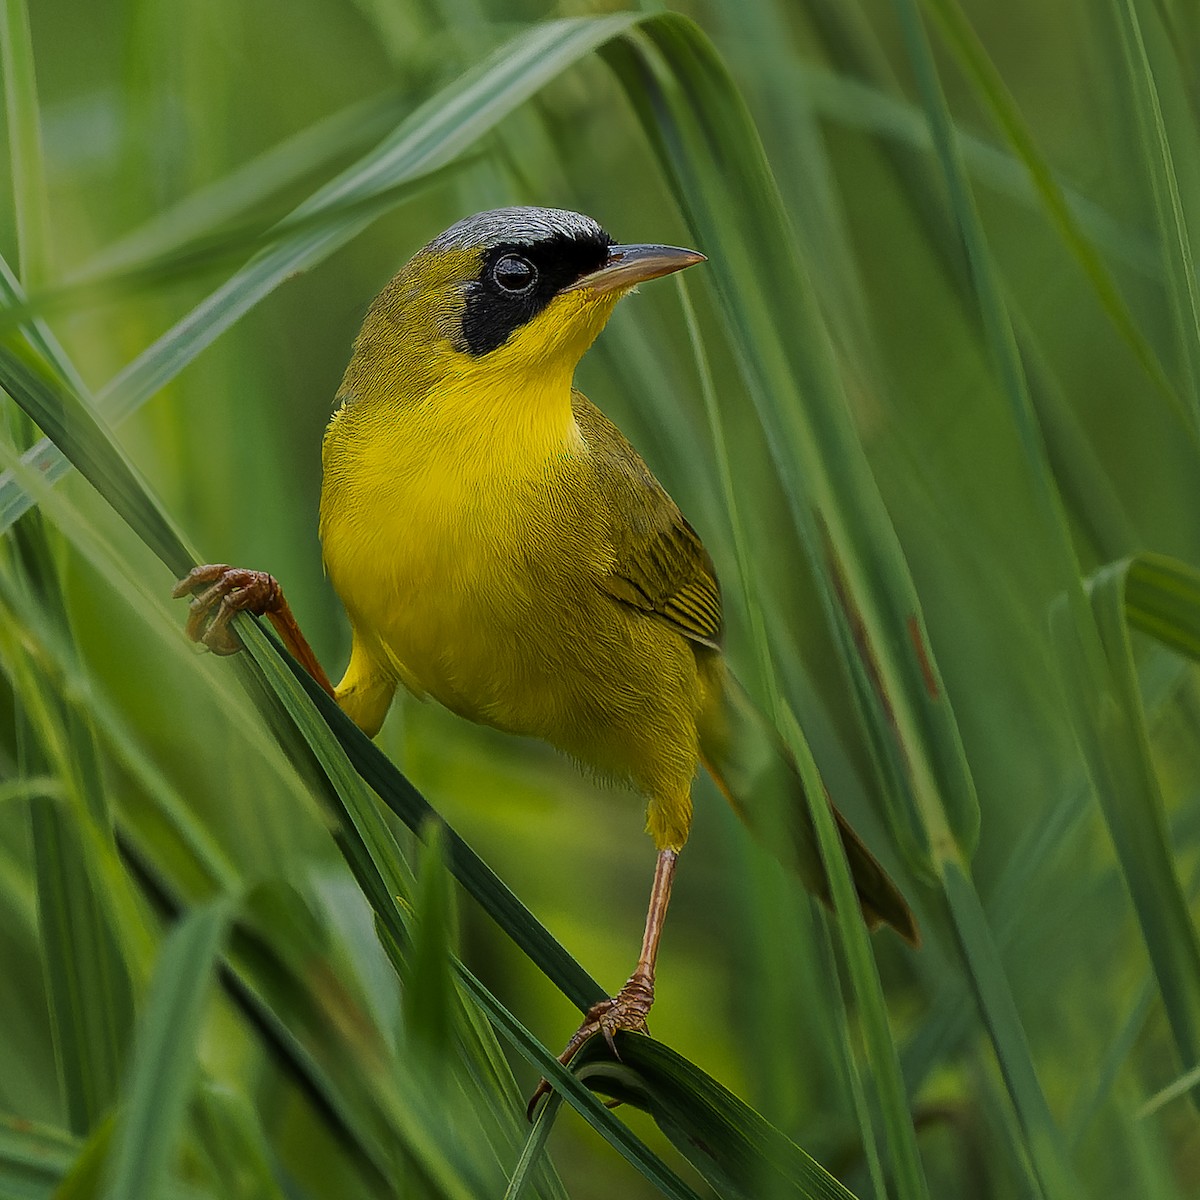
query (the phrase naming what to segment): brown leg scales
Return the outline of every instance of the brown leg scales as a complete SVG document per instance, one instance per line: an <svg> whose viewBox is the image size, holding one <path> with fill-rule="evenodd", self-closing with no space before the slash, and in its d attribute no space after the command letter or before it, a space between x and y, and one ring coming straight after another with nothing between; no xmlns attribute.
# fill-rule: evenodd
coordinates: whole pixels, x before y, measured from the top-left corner
<svg viewBox="0 0 1200 1200"><path fill-rule="evenodd" d="M614 1055L619 1057L614 1040L617 1030L647 1033L646 1019L654 1000L655 966L677 858L677 850L663 849L658 855L641 952L635 970L616 996L593 1005L587 1012L582 1023L557 1060L567 1066L584 1044L597 1033L603 1034ZM549 1082L542 1078L528 1104L527 1115L531 1121L539 1100L551 1090Z"/></svg>

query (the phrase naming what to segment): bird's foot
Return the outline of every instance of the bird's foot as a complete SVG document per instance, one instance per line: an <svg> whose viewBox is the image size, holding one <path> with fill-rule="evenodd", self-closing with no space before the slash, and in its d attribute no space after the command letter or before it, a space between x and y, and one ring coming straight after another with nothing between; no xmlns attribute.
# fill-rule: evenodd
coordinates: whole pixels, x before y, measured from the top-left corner
<svg viewBox="0 0 1200 1200"><path fill-rule="evenodd" d="M586 1042L598 1032L603 1035L615 1057L620 1058L615 1041L615 1033L621 1030L643 1033L648 1032L646 1019L654 1001L654 981L652 973L639 967L615 996L599 1002L588 1010L581 1025L557 1059L566 1067ZM527 1107L527 1116L531 1121L538 1102L551 1091L551 1085L542 1078Z"/></svg>
<svg viewBox="0 0 1200 1200"><path fill-rule="evenodd" d="M231 655L242 648L229 626L232 619L240 611L259 616L273 612L283 604L281 586L267 572L233 567L223 564L207 564L196 567L175 585L171 594L175 598L191 595L186 631L189 638L202 643L219 655Z"/></svg>

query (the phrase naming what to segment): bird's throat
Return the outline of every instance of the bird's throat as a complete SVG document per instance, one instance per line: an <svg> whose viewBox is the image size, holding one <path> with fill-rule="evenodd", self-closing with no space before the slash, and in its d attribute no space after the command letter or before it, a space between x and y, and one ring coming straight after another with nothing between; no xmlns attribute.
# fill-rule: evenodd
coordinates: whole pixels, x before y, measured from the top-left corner
<svg viewBox="0 0 1200 1200"><path fill-rule="evenodd" d="M474 374L446 381L413 417L431 463L440 461L449 472L472 478L517 478L542 472L545 464L582 450L582 438L574 417L571 400L571 371L556 371Z"/></svg>

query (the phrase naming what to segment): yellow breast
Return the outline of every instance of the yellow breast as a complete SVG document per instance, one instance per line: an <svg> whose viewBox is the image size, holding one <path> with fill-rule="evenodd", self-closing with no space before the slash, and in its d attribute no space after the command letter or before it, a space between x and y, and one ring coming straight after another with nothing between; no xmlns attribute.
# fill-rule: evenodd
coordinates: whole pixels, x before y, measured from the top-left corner
<svg viewBox="0 0 1200 1200"><path fill-rule="evenodd" d="M505 377L492 372L487 384L472 376L451 379L398 421L378 404L359 414L351 404L336 414L326 441L321 531L326 567L359 635L388 658L396 673L413 690L431 695L465 715L505 726L494 707L507 694L539 626L536 614L582 580L607 568L603 547L585 537L587 526L565 510L579 502L574 487L588 449L571 412L569 382L506 378L509 394L480 396L480 386L496 387Z"/></svg>

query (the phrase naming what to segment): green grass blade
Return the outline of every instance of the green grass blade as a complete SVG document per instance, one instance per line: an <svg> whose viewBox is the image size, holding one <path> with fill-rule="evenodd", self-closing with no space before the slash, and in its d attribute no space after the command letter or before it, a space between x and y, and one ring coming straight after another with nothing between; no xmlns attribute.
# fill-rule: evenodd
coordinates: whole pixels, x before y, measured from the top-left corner
<svg viewBox="0 0 1200 1200"><path fill-rule="evenodd" d="M750 116L715 53L683 18L665 16L644 27L655 46L631 39L608 53L669 173L673 191L710 259L707 268L748 389L769 440L813 574L823 583L822 602L869 720L866 729L882 761L890 764L889 814L894 833L915 870L929 871L929 841L973 845L979 812L954 719L927 647L919 601L849 417L821 322L782 205ZM783 310L804 336L781 336L775 315ZM726 168L716 184L707 166L716 152Z"/></svg>
<svg viewBox="0 0 1200 1200"><path fill-rule="evenodd" d="M594 1042L581 1053L581 1077L598 1083L609 1094L645 1109L713 1187L730 1195L753 1200L763 1196L793 1196L807 1200L852 1200L854 1195L805 1152L719 1084L665 1046L647 1037L620 1035L621 1062L613 1062Z"/></svg>
<svg viewBox="0 0 1200 1200"><path fill-rule="evenodd" d="M756 371L751 344L761 350L762 331L771 325L743 312L748 291L753 302L761 305L769 294L775 304L792 313L791 298L797 295L795 278L762 280L762 265L750 270L747 259L754 253L729 228L765 230L768 243L788 245L786 227L752 128L719 63L686 21L667 18L646 28L671 67L658 80L661 94L643 102L641 111L676 173L676 195L702 234L701 245L722 247L712 257L719 288L729 288L724 310L735 332L742 321L754 322L758 336L752 339L748 328L742 345L744 371ZM864 1014L868 1041L900 1195L921 1197L927 1190L878 977L830 813L824 803L825 790L800 729L778 713L804 777L808 794L817 801L811 806L837 903L844 946ZM704 206L695 172L703 154L714 146L731 175L734 162L743 207L755 203L754 211L732 219ZM791 370L777 359L778 385L774 390L753 375L748 380L766 423L773 422L778 441L796 455L781 470L791 473L804 456L797 429L780 425L797 417L795 408L785 409L781 398L790 392ZM653 59L642 57L637 63L617 61L618 72L633 94L635 86L644 94ZM812 530L812 519L798 490L793 492L798 521L819 546L821 537ZM769 663L769 648L759 645L759 660ZM699 117L703 133L689 128L691 118ZM815 364L807 363L805 377L811 383ZM835 435L843 439L852 435L841 425ZM783 358L785 348L770 347ZM833 425L822 431L835 437ZM919 685L928 700L925 679Z"/></svg>
<svg viewBox="0 0 1200 1200"><path fill-rule="evenodd" d="M548 1137L562 1103L562 1097L553 1092L538 1112L520 1156L510 1176L503 1200L519 1200L524 1194L532 1172L543 1155Z"/></svg>
<svg viewBox="0 0 1200 1200"><path fill-rule="evenodd" d="M365 200L444 167L551 79L638 20L634 14L551 22L521 34L420 108L387 139L295 210L294 217L306 218L351 202ZM97 403L110 420L119 423L142 405L238 319L292 275L315 265L363 230L374 217L351 213L301 230L260 253L136 359L97 395ZM36 446L25 459L46 479L56 482L69 468L69 463L52 444L53 438ZM11 478L0 480L0 531L8 527L30 504Z"/></svg>
<svg viewBox="0 0 1200 1200"><path fill-rule="evenodd" d="M47 433L62 454L71 461L158 556L178 575L184 575L194 560L159 506L152 502L147 489L119 447L88 406L68 388L57 386L47 367L30 350L0 343L0 388L4 389L37 426Z"/></svg>
<svg viewBox="0 0 1200 1200"><path fill-rule="evenodd" d="M1112 0L1113 17L1118 29L1143 150L1154 197L1160 244L1169 287L1168 291L1181 371L1194 425L1200 429L1200 293L1180 188L1154 70L1147 51L1135 0Z"/></svg>
<svg viewBox="0 0 1200 1200"><path fill-rule="evenodd" d="M805 781L806 797L830 884L840 941L859 1003L859 1014L881 1108L897 1196L929 1199L929 1190L917 1144L914 1123L891 1030L879 970L870 945L870 934L862 919L851 873L832 812L825 800L827 793L810 749L790 708L783 708L780 728Z"/></svg>
<svg viewBox="0 0 1200 1200"><path fill-rule="evenodd" d="M1134 747L1124 760L1137 776L1100 792L1102 807L1123 874L1131 894L1183 1066L1200 1062L1200 944L1172 853L1164 805L1152 759L1128 625L1136 623L1176 649L1184 644L1194 651L1200 641L1200 572L1155 555L1142 563L1126 560L1099 571L1091 582L1092 603L1117 689L1116 706L1129 725ZM1136 572L1136 599L1130 605L1127 589Z"/></svg>
<svg viewBox="0 0 1200 1200"><path fill-rule="evenodd" d="M1147 1100L1138 1111L1138 1118L1144 1120L1150 1117L1164 1106L1187 1094L1200 1085L1200 1065L1192 1069Z"/></svg>
<svg viewBox="0 0 1200 1200"><path fill-rule="evenodd" d="M412 953L406 965L404 996L407 1028L414 1037L417 1051L431 1063L444 1058L451 1039L451 1016L454 1001L451 962L455 939L449 878L445 868L443 831L440 823L428 822L419 860L413 919L414 928Z"/></svg>
<svg viewBox="0 0 1200 1200"><path fill-rule="evenodd" d="M197 1048L206 1004L229 914L229 901L220 898L190 913L165 940L139 1024L132 1066L111 1148L111 1173L103 1194L106 1200L127 1200L132 1196L152 1200L162 1194L169 1176L195 1080Z"/></svg>
<svg viewBox="0 0 1200 1200"><path fill-rule="evenodd" d="M975 183L1028 206L1047 204L1043 191L1059 194L1068 211L1067 222L1076 229L1084 242L1102 252L1103 258L1133 269L1139 276L1162 279L1161 263L1153 244L1136 228L1117 219L1109 210L1045 166L1051 177L1042 187L1036 183L1023 156L1003 150L990 141L959 128L958 135L965 165ZM797 70L797 82L821 116L833 124L867 132L894 148L930 152L933 140L921 109L875 85L826 68L805 65ZM1021 122L1020 113L1004 117Z"/></svg>
<svg viewBox="0 0 1200 1200"><path fill-rule="evenodd" d="M1044 210L1058 234L1087 277L1100 304L1117 332L1122 336L1164 399L1179 411L1195 431L1195 426L1162 368L1157 355L1141 331L1107 267L1079 223L1016 104L957 0L926 0L949 45L994 121L1027 171Z"/></svg>
<svg viewBox="0 0 1200 1200"><path fill-rule="evenodd" d="M4 0L0 18L0 77L4 82L4 95L21 275L27 287L40 287L50 276L49 220L38 101L28 11L24 0Z"/></svg>
<svg viewBox="0 0 1200 1200"><path fill-rule="evenodd" d="M58 803L39 799L30 806L38 887L39 919L60 1080L71 1129L80 1135L90 1132L115 1100L124 1043L125 1006L122 1002L122 967L95 888L94 875L73 820Z"/></svg>
<svg viewBox="0 0 1200 1200"><path fill-rule="evenodd" d="M0 1115L0 1194L12 1200L49 1200L79 1152L80 1143L67 1132L35 1125L29 1121Z"/></svg>
<svg viewBox="0 0 1200 1200"><path fill-rule="evenodd" d="M68 280L94 279L169 255L179 247L211 236L213 230L245 222L249 214L261 210L272 197L320 172L332 161L380 141L401 122L409 107L405 98L390 93L351 105L321 119L251 159L216 182L193 193L93 256L81 270L69 273Z"/></svg>
<svg viewBox="0 0 1200 1200"><path fill-rule="evenodd" d="M1122 576L1124 608L1130 626L1154 638L1170 649L1193 660L1200 661L1200 573L1186 563L1161 555L1142 553L1110 569Z"/></svg>
<svg viewBox="0 0 1200 1200"><path fill-rule="evenodd" d="M945 890L976 1001L996 1051L997 1058L1024 1133L1024 1143L1034 1167L1041 1193L1048 1197L1074 1197L1079 1193L1035 1071L1027 1036L973 883L955 863L948 863L944 871Z"/></svg>
<svg viewBox="0 0 1200 1200"><path fill-rule="evenodd" d="M21 322L21 329L29 343L51 364L66 383L82 396L89 397L89 390L48 325L43 319L36 318ZM26 301L25 291L6 260L0 255L0 309L11 309L23 307Z"/></svg>

